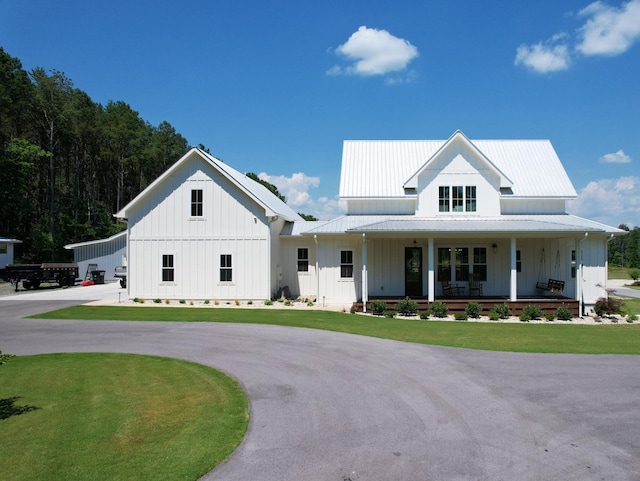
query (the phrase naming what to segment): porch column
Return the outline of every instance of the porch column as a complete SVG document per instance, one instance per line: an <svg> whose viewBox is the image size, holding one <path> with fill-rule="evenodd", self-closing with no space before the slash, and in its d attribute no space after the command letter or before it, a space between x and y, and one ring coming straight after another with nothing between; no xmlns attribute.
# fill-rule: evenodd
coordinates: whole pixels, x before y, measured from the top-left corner
<svg viewBox="0 0 640 481"><path fill-rule="evenodd" d="M362 273L361 286L362 292L363 312L366 312L366 305L368 301L368 273L367 268L368 256L366 234L362 233Z"/></svg>
<svg viewBox="0 0 640 481"><path fill-rule="evenodd" d="M435 299L435 281L434 268L435 270L434 261L434 240L431 236L428 240L428 250L427 254L428 270L428 300L431 304Z"/></svg>
<svg viewBox="0 0 640 481"><path fill-rule="evenodd" d="M516 238L512 237L510 240L510 301L517 301L517 270L516 247Z"/></svg>

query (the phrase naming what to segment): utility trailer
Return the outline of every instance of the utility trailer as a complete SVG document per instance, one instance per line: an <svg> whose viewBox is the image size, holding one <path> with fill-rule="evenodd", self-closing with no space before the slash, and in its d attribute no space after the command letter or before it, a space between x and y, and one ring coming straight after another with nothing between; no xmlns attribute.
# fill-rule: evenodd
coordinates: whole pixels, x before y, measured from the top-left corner
<svg viewBox="0 0 640 481"><path fill-rule="evenodd" d="M17 292L20 281L25 289L38 289L42 283L57 283L60 287L71 286L75 284L76 280L79 276L79 269L77 263L43 263L41 264L10 264L6 266L5 273L5 281L9 282L15 285L15 289Z"/></svg>

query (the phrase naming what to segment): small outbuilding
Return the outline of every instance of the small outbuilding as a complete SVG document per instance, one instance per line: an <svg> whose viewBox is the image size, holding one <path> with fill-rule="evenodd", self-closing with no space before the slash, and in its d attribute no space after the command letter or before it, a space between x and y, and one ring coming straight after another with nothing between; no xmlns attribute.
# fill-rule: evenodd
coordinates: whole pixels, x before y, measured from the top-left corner
<svg viewBox="0 0 640 481"><path fill-rule="evenodd" d="M0 237L0 269L4 269L6 265L14 263L14 245L18 244L23 242L20 240L10 238Z"/></svg>
<svg viewBox="0 0 640 481"><path fill-rule="evenodd" d="M127 266L126 249L127 242L125 230L108 238L65 245L65 249L73 250L74 254L74 262L78 263L80 276L83 278L91 278L91 271L104 271L104 280L115 280L114 274L116 266Z"/></svg>

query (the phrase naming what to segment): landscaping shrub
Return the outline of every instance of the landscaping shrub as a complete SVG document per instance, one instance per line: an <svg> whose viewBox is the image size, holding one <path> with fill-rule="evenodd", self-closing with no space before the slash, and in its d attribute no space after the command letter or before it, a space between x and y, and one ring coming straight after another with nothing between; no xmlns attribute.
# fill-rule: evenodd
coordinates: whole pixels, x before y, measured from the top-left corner
<svg viewBox="0 0 640 481"><path fill-rule="evenodd" d="M264 301L264 305L269 306L273 305L273 301L269 299L268 299Z"/></svg>
<svg viewBox="0 0 640 481"><path fill-rule="evenodd" d="M379 300L375 300L370 303L370 307L372 311L375 315L382 316L387 309L387 305L385 301Z"/></svg>
<svg viewBox="0 0 640 481"><path fill-rule="evenodd" d="M497 304L494 306L493 311L497 314L500 319L506 319L510 317L511 315L511 310L508 303L504 303L502 304Z"/></svg>
<svg viewBox="0 0 640 481"><path fill-rule="evenodd" d="M204 304L207 305L208 305L210 301L207 299L205 301L204 299Z"/></svg>
<svg viewBox="0 0 640 481"><path fill-rule="evenodd" d="M431 304L430 309L433 316L439 318L443 318L447 316L448 314L448 307L446 304L439 301L436 301Z"/></svg>
<svg viewBox="0 0 640 481"><path fill-rule="evenodd" d="M411 316L415 315L418 309L418 305L416 301L409 299L411 298L405 297L407 298L398 301L396 308L400 315L405 316Z"/></svg>
<svg viewBox="0 0 640 481"><path fill-rule="evenodd" d="M573 312L571 308L565 305L562 305L557 308L555 313L555 317L560 320L572 320L573 316Z"/></svg>
<svg viewBox="0 0 640 481"><path fill-rule="evenodd" d="M157 298L152 301L157 304L161 302L161 299Z"/></svg>
<svg viewBox="0 0 640 481"><path fill-rule="evenodd" d="M426 311L420 312L419 316L421 320L422 319L425 320L429 319L430 315L430 313L428 309Z"/></svg>
<svg viewBox="0 0 640 481"><path fill-rule="evenodd" d="M385 310L383 314L385 318L394 318L396 314L396 311L392 310Z"/></svg>
<svg viewBox="0 0 640 481"><path fill-rule="evenodd" d="M620 310L623 302L619 299L612 297L605 298L601 296L596 302L594 308L594 312L599 316L614 314L620 313Z"/></svg>
<svg viewBox="0 0 640 481"><path fill-rule="evenodd" d="M640 279L640 270L636 269L633 269L629 271L629 274L632 280L636 281Z"/></svg>
<svg viewBox="0 0 640 481"><path fill-rule="evenodd" d="M465 313L455 313L454 315L454 319L458 321L464 321L468 320L468 315Z"/></svg>
<svg viewBox="0 0 640 481"><path fill-rule="evenodd" d="M350 313L352 314L356 314L357 313L357 309L355 305L352 305L350 309Z"/></svg>
<svg viewBox="0 0 640 481"><path fill-rule="evenodd" d="M540 307L532 304L527 304L523 309L522 314L523 314L529 318L528 320L534 320L539 319L543 316L542 310ZM522 320L522 317L519 319Z"/></svg>
<svg viewBox="0 0 640 481"><path fill-rule="evenodd" d="M187 302L183 299L180 299L179 302L180 304L184 304Z"/></svg>
<svg viewBox="0 0 640 481"><path fill-rule="evenodd" d="M546 312L544 316L547 321L554 321L556 318L556 314L553 312Z"/></svg>
<svg viewBox="0 0 640 481"><path fill-rule="evenodd" d="M471 318L475 319L479 318L481 314L482 308L481 304L480 304L476 302L469 302L465 308L465 312L468 317Z"/></svg>
<svg viewBox="0 0 640 481"><path fill-rule="evenodd" d="M490 320L495 321L499 320L501 318L499 313L495 309L490 310L488 316Z"/></svg>
<svg viewBox="0 0 640 481"><path fill-rule="evenodd" d="M523 311L519 316L519 320L522 322L528 322L532 319L531 318L527 313L525 313L523 309Z"/></svg>

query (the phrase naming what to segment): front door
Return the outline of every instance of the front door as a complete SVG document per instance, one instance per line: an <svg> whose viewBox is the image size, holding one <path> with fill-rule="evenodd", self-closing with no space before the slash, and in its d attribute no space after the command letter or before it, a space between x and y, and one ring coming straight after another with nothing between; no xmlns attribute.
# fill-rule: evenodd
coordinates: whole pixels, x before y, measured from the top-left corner
<svg viewBox="0 0 640 481"><path fill-rule="evenodd" d="M410 297L418 297L423 295L422 274L422 247L405 247L405 296Z"/></svg>

